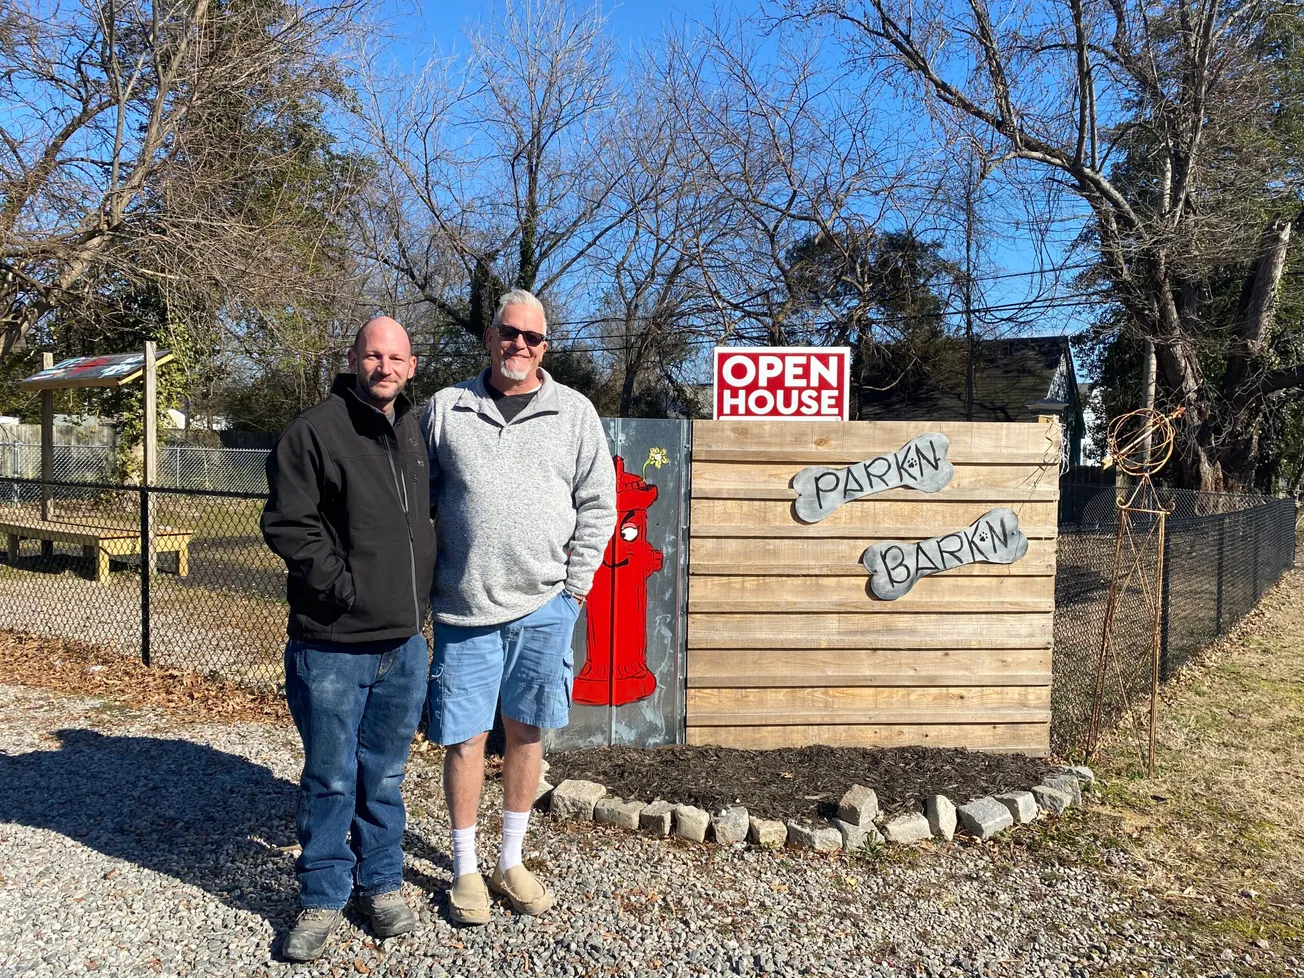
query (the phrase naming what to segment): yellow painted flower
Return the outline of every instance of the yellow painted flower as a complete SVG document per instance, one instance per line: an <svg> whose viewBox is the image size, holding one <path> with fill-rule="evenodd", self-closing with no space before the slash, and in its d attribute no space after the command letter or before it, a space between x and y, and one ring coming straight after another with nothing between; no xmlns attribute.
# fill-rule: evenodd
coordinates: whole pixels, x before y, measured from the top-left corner
<svg viewBox="0 0 1304 978"><path fill-rule="evenodd" d="M642 472L642 477L646 480L646 469L650 465L658 469L669 461L667 449L659 447L654 447L650 449L648 458L643 467Z"/></svg>

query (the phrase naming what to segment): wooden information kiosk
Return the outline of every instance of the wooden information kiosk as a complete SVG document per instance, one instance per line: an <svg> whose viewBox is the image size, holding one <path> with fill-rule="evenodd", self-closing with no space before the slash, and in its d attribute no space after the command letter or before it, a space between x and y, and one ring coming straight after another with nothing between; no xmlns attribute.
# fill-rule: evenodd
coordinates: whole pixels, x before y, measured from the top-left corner
<svg viewBox="0 0 1304 978"><path fill-rule="evenodd" d="M0 533L6 537L9 562L17 566L22 539L41 540L44 554L51 554L54 542L80 545L97 581L107 581L110 556L143 555L142 564L152 573L156 566L156 556L160 551L177 553L177 573L184 577L188 571L189 530L158 526L153 517L143 521L150 529L143 540L140 523L97 516L57 516L51 490L53 478L53 391L94 387L119 387L144 378L144 486L152 486L156 480L157 458L156 368L172 360L172 353L156 350L154 342L147 342L142 353L72 358L54 365L52 355L46 352L42 371L21 381L21 387L42 392L41 453L41 496L39 513L17 509L0 514ZM145 504L153 509L152 495Z"/></svg>

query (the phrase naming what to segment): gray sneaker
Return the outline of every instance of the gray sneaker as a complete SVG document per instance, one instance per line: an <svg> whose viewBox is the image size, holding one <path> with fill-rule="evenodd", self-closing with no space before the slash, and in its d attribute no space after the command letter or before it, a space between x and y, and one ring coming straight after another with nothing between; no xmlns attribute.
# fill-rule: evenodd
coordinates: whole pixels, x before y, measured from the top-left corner
<svg viewBox="0 0 1304 978"><path fill-rule="evenodd" d="M372 896L363 896L358 899L358 906L369 921L376 937L387 938L411 932L416 928L416 919L413 913L402 897L399 889Z"/></svg>
<svg viewBox="0 0 1304 978"><path fill-rule="evenodd" d="M300 912L293 927L287 936L282 947L282 955L290 961L310 961L318 957L323 951L332 934L343 918L343 911L320 908L306 908Z"/></svg>

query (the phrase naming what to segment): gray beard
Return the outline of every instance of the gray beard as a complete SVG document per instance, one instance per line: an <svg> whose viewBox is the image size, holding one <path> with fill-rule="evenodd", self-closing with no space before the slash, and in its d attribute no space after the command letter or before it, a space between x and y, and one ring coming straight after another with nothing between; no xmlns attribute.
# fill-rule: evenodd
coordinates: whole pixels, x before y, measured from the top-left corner
<svg viewBox="0 0 1304 978"><path fill-rule="evenodd" d="M532 369L528 367L522 370L516 370L509 368L505 361L499 365L499 373L505 378L514 382L525 381L530 375Z"/></svg>

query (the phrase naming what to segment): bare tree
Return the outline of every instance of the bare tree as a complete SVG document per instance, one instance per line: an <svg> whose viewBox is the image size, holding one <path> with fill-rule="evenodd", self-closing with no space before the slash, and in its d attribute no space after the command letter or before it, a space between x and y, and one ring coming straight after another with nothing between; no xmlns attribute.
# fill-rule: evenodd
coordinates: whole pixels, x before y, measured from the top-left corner
<svg viewBox="0 0 1304 978"><path fill-rule="evenodd" d="M856 252L860 243L897 205L898 173L872 141L877 130L871 96L821 65L819 40L782 38L771 47L744 21L717 20L711 25L682 30L668 37L662 86L682 139L679 169L710 186L713 197L693 239L685 244L716 310L724 334L778 345L796 341L845 342L851 325L831 309L812 307L802 289L795 246L814 240L843 254L847 287L858 289Z"/></svg>
<svg viewBox="0 0 1304 978"><path fill-rule="evenodd" d="M863 3L793 0L790 11L804 21L834 20L847 30L854 55L870 68L886 67L953 132L971 127L1000 143L1003 160L1029 162L1084 201L1092 212L1091 228L1113 296L1143 339L1153 342L1160 374L1172 404L1184 407L1179 446L1185 482L1211 490L1246 484L1266 400L1273 392L1304 384L1304 364L1277 364L1271 342L1278 288L1294 222L1300 221L1299 174L1273 130L1277 96L1264 31L1274 7L1254 0L1231 5L1215 0L1167 0L1157 5L1131 0L1068 0L1031 6L974 0L939 5L915 0L867 0ZM1210 276L1248 266L1239 317L1232 325L1212 322L1202 296ZM1210 374L1211 359L1226 362L1221 374Z"/></svg>
<svg viewBox="0 0 1304 978"><path fill-rule="evenodd" d="M435 54L417 76L385 70L383 55L362 51L360 119L381 167L383 180L363 234L368 255L406 279L420 295L452 320L477 333L489 321L482 294L486 287L510 284L546 295L563 292L581 275L588 253L628 215L609 206L619 175L612 136L619 105L614 48L600 10L538 0L509 0L501 16L470 31L466 56Z"/></svg>
<svg viewBox="0 0 1304 978"><path fill-rule="evenodd" d="M264 300L315 280L312 239L305 240L299 217L304 202L260 180L297 147L264 139L291 112L338 89L330 47L347 27L358 0L242 0L218 5L204 0L131 0L23 6L0 0L0 247L0 354L13 350L45 318L105 276L162 289L210 287L223 298L232 294ZM259 194L239 193L255 183Z"/></svg>
<svg viewBox="0 0 1304 978"><path fill-rule="evenodd" d="M618 151L611 158L614 179L609 209L624 219L596 245L592 254L590 279L603 297L592 332L609 358L619 400L613 405L621 417L645 410L660 415L676 400L686 401L682 372L686 364L714 332L714 310L694 256L694 247L711 247L710 234L718 188L691 162L694 157L689 135L678 126L671 105L660 46L645 48L632 64L629 97L622 108L614 135Z"/></svg>

